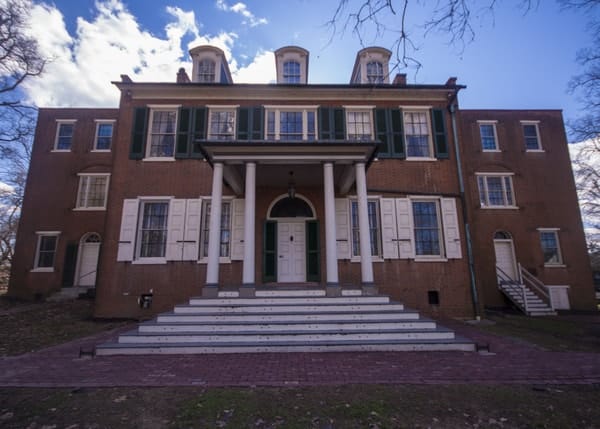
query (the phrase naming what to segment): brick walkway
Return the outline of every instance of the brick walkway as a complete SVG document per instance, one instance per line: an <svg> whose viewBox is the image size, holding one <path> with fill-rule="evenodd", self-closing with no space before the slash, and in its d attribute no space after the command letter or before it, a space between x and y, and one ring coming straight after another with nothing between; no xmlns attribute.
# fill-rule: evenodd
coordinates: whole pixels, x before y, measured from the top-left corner
<svg viewBox="0 0 600 429"><path fill-rule="evenodd" d="M355 383L430 384L478 383L483 384L511 383L534 384L583 384L600 383L600 353L548 352L524 343L483 333L467 325L455 322L441 323L456 330L458 334L489 345L491 354L456 352L401 352L254 354L154 356L114 356L87 358L79 358L79 348L88 349L117 335L115 331L106 333L16 357L0 358L0 387L16 386L29 387L176 386L274 386L329 385Z"/></svg>

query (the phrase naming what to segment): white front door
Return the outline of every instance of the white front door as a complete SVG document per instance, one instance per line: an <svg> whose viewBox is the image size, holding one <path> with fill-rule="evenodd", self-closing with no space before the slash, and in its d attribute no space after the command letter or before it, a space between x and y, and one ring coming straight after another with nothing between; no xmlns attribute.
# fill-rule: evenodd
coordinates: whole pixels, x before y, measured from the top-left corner
<svg viewBox="0 0 600 429"><path fill-rule="evenodd" d="M306 255L305 240L305 221L299 222L278 222L277 226L278 236L277 246L278 254L278 282L284 283L297 282L306 282L306 264L305 259Z"/></svg>
<svg viewBox="0 0 600 429"><path fill-rule="evenodd" d="M496 266L500 268L507 276L514 280L518 279L516 264L515 260L514 249L512 240L494 240L494 244L496 260Z"/></svg>
<svg viewBox="0 0 600 429"><path fill-rule="evenodd" d="M81 251L79 261L78 277L77 280L76 285L81 286L94 287L96 282L96 271L97 269L100 246L100 242L86 242L81 245Z"/></svg>

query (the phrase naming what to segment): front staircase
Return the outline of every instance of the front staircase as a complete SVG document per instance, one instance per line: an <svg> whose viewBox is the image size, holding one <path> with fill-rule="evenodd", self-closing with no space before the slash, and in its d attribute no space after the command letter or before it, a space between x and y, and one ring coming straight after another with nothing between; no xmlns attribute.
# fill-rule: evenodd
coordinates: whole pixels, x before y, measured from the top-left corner
<svg viewBox="0 0 600 429"><path fill-rule="evenodd" d="M240 298L236 292L220 292L219 298L191 298L188 304L176 306L172 312L159 314L154 320L142 323L135 330L121 334L117 342L99 345L96 349L96 355L139 354L185 354L226 353L288 352L366 351L438 351L443 350L472 351L476 348L472 341L456 336L453 331L440 326L433 320L427 319L382 295L364 296L358 291L345 291L341 297L327 297L324 290L311 289L297 290L275 290L257 290L255 298Z"/></svg>
<svg viewBox="0 0 600 429"><path fill-rule="evenodd" d="M518 263L518 279L513 279L509 276L500 268L496 266L498 287L511 302L524 313L529 316L553 316L557 314L553 306L551 296L547 287L536 277Z"/></svg>

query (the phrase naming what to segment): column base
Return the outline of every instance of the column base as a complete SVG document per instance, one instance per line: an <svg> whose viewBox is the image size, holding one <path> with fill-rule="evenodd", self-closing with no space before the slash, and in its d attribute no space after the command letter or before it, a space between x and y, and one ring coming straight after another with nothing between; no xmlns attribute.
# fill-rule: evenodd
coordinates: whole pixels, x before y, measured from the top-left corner
<svg viewBox="0 0 600 429"><path fill-rule="evenodd" d="M340 284L338 283L327 283L326 286L326 296L331 297L337 297L342 295L342 289Z"/></svg>
<svg viewBox="0 0 600 429"><path fill-rule="evenodd" d="M368 295L366 296L372 295L376 295L378 294L378 290L377 286L373 283L363 283L361 286L363 296L364 295Z"/></svg>
<svg viewBox="0 0 600 429"><path fill-rule="evenodd" d="M256 290L254 282L249 284L242 284L242 285L239 289L239 297L242 298L254 298L256 295Z"/></svg>
<svg viewBox="0 0 600 429"><path fill-rule="evenodd" d="M219 289L218 284L206 284L202 289L202 297L205 298L217 298L218 296Z"/></svg>

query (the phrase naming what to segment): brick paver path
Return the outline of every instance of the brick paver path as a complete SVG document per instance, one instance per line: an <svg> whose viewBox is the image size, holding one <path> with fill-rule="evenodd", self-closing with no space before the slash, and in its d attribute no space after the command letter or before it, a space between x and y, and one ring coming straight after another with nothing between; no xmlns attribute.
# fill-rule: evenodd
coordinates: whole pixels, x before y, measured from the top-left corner
<svg viewBox="0 0 600 429"><path fill-rule="evenodd" d="M483 333L472 327L456 322L444 323L461 335L489 345L491 354L456 352L365 352L343 353L295 353L153 356L114 356L87 358L79 358L79 348L91 349L94 345L115 337L117 332L106 333L20 356L0 358L0 386L47 387L156 386L286 386L360 383L427 384L478 383L573 384L600 383L600 353L549 352L524 343Z"/></svg>

